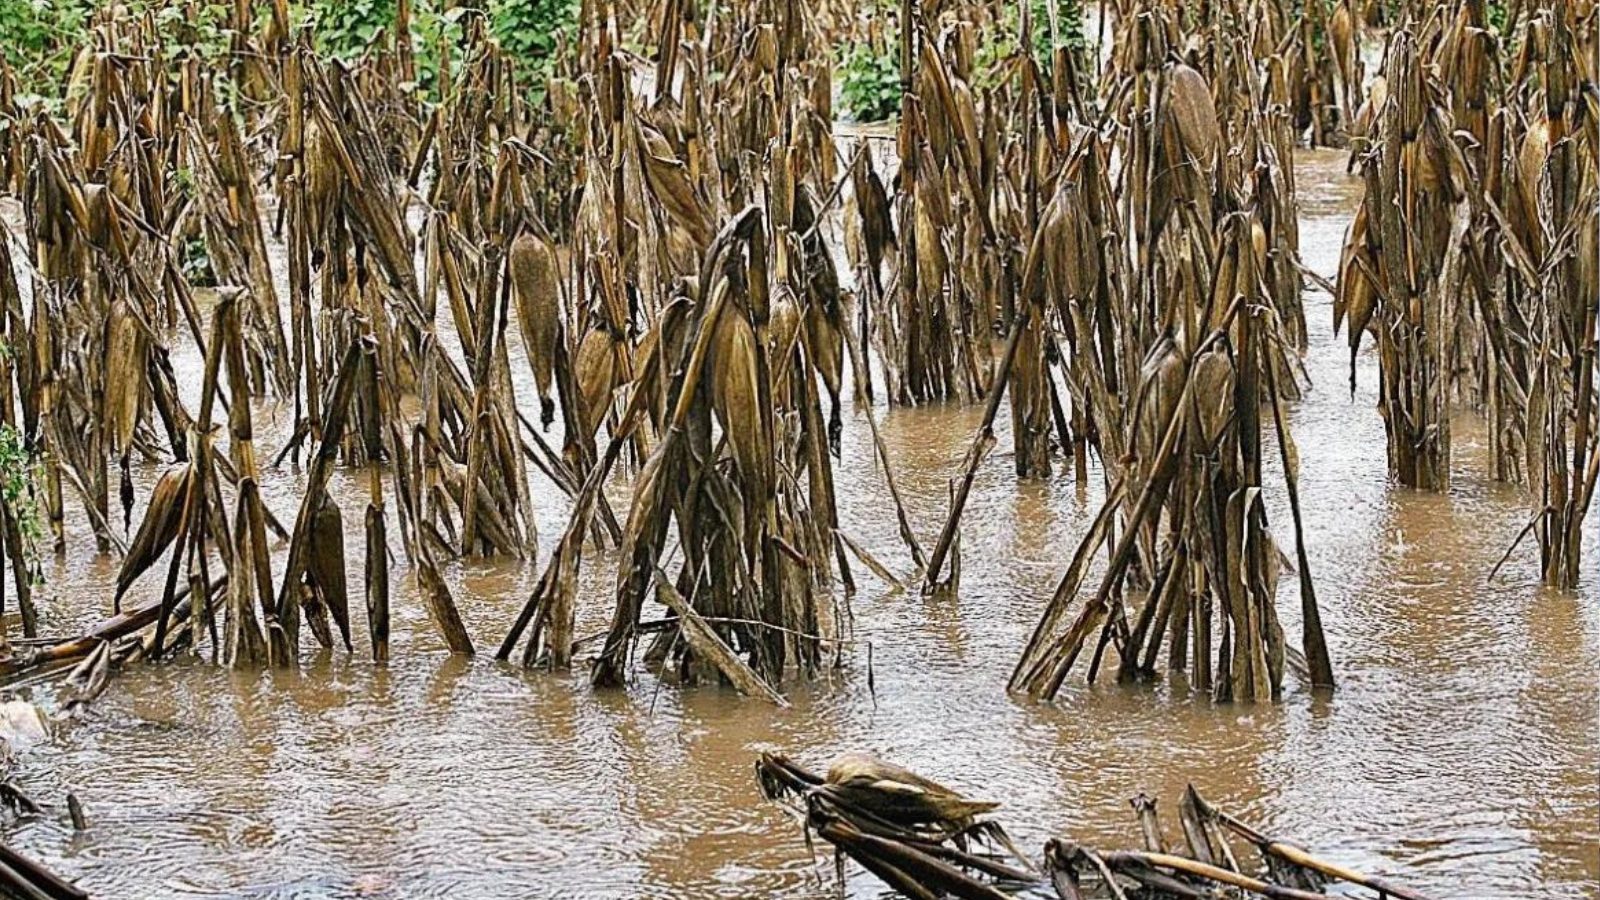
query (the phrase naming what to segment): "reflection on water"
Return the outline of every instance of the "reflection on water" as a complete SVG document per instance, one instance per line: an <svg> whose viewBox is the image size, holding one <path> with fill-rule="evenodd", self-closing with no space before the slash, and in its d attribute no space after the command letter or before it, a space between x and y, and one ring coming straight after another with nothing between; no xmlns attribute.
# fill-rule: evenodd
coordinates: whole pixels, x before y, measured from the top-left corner
<svg viewBox="0 0 1600 900"><path fill-rule="evenodd" d="M962 596L933 601L889 590L858 569L856 636L872 643L876 694L868 693L863 647L847 671L794 690L794 708L779 712L715 688L662 689L643 671L626 693L593 693L581 675L531 673L490 660L451 660L397 572L392 664L385 670L343 653L315 657L302 671L235 675L198 661L135 668L121 677L86 722L21 761L22 783L43 799L74 790L85 802L92 828L74 839L60 814L23 825L13 841L103 896L418 897L830 897L829 868L812 863L796 825L759 798L751 766L756 750L777 747L814 766L845 749L871 749L929 775L1005 801L1004 818L1026 847L1057 833L1109 845L1136 841L1128 799L1141 790L1173 803L1187 782L1244 817L1343 862L1396 876L1447 898L1594 898L1600 875L1600 687L1600 566L1590 565L1576 597L1540 590L1532 553L1520 552L1494 585L1484 577L1528 516L1523 496L1486 480L1482 431L1468 416L1457 422L1454 488L1447 497L1404 492L1387 484L1374 361L1363 355L1351 396L1344 337L1331 335L1329 297L1309 294L1312 393L1293 409L1311 560L1342 690L1326 704L1295 691L1281 706L1214 706L1176 687L1071 686L1052 707L1014 701L1004 682L1048 592L1101 498L1098 486L1081 493L1069 478L1018 485L1001 449L979 475L964 524ZM935 534L978 410L941 408L885 412L881 426L913 521L923 535ZM847 429L837 477L844 530L902 574L910 568L863 422ZM1335 153L1301 156L1304 256L1313 269L1331 277L1357 188ZM499 640L529 590L534 571L509 564L469 562L450 572L464 619L482 648ZM46 630L64 633L106 613L115 565L92 557L84 537L52 575ZM615 559L597 551L586 558L579 635L603 629ZM568 503L549 483L534 482L545 554L559 534ZM299 472L267 478L265 499L286 520L299 502ZM261 407L258 443L275 448L288 433L288 410ZM364 507L364 478L341 471L332 489L349 510ZM1298 634L1292 578L1285 581L1286 629ZM1600 541L1590 529L1586 554L1600 559ZM192 375L200 363L191 354L175 362ZM355 548L362 519L346 514ZM1273 521L1289 521L1278 497Z"/></svg>

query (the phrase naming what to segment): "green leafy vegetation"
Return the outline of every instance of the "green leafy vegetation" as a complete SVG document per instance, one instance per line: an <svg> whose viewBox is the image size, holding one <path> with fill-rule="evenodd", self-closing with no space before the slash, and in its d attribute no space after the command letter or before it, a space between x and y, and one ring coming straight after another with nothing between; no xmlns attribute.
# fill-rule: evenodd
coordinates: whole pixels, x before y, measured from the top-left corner
<svg viewBox="0 0 1600 900"><path fill-rule="evenodd" d="M26 562L35 583L42 581L42 568L38 562L37 548L43 540L45 531L42 517L37 503L39 466L37 457L27 446L23 435L13 425L0 423L0 495L15 521L23 544Z"/></svg>
<svg viewBox="0 0 1600 900"><path fill-rule="evenodd" d="M216 276L209 257L204 239L199 237L184 240L181 250L181 270L188 284L199 287L213 287L217 285Z"/></svg>
<svg viewBox="0 0 1600 900"><path fill-rule="evenodd" d="M899 63L898 28L893 16L888 14L882 45L864 41L848 45L840 62L840 97L845 114L855 122L877 121L893 117L899 110L901 94ZM1079 72L1088 72L1090 45L1084 26L1082 0L1031 0L1030 20L1032 53L1047 75L1052 65L1056 45L1067 47L1077 57ZM974 78L981 86L995 65L1015 52L1021 27L1017 7L1007 5L1001 24L984 34L975 61ZM1049 8L1053 2L1056 10L1056 38L1052 41Z"/></svg>
<svg viewBox="0 0 1600 900"><path fill-rule="evenodd" d="M190 13L176 5L155 3L147 2L133 4L135 8L153 8L157 26L165 36L167 48L177 57L197 57L207 60L222 59L228 51L233 32L230 21L230 7L224 3L197 4Z"/></svg>
<svg viewBox="0 0 1600 900"><path fill-rule="evenodd" d="M417 88L425 98L438 100L440 68L444 58L440 51L441 46L459 46L463 39L462 20L469 11L466 7L456 7L440 14L430 5L419 13L413 10L411 44L417 71ZM451 59L452 71L459 68L460 60L458 56Z"/></svg>
<svg viewBox="0 0 1600 900"><path fill-rule="evenodd" d="M0 53L17 72L25 89L42 94L53 94L64 79L71 62L75 37L81 34L93 5L85 0L0 0Z"/></svg>
<svg viewBox="0 0 1600 900"><path fill-rule="evenodd" d="M1085 71L1089 61L1090 43L1084 28L1082 0L1054 0L1056 23L1055 36L1052 40L1050 12L1052 0L1031 0L1030 16L1031 48L1036 61L1047 76L1053 66L1056 47L1065 47L1077 55L1080 71ZM1005 27L998 33L989 35L990 40L979 50L979 59L998 59L1010 54L1016 46L1016 35L1020 32L1021 24L1017 17L1019 8L1007 5Z"/></svg>
<svg viewBox="0 0 1600 900"><path fill-rule="evenodd" d="M878 50L865 42L851 46L841 65L840 95L845 112L852 120L860 122L876 121L892 117L898 112L902 96L897 49Z"/></svg>
<svg viewBox="0 0 1600 900"><path fill-rule="evenodd" d="M581 9L581 0L493 0L489 7L491 30L503 48L523 66L524 74L536 76L541 80L548 75L557 49L564 43L570 41L575 31Z"/></svg>
<svg viewBox="0 0 1600 900"><path fill-rule="evenodd" d="M1486 13L1487 23L1492 31L1497 34L1504 35L1508 21L1508 9L1504 2L1498 2L1498 0L1493 0L1486 5Z"/></svg>
<svg viewBox="0 0 1600 900"><path fill-rule="evenodd" d="M16 71L24 91L46 98L57 98L64 92L74 53L102 0L0 0L0 52ZM483 6L489 31L517 62L526 82L539 88L550 74L556 51L575 31L582 0L491 0ZM304 0L289 4L290 19L298 27L312 27L318 51L347 61L361 55L373 40L393 29L398 0ZM183 4L172 0L124 0L122 6L135 14L150 10L173 57L225 58L233 38L230 3ZM460 46L463 38L463 21L476 10L462 5L446 10L443 0L413 0L409 37L417 67L418 88L428 99L435 99L443 46ZM263 29L271 13L263 4L252 27ZM450 57L452 66L462 63L458 53Z"/></svg>
<svg viewBox="0 0 1600 900"><path fill-rule="evenodd" d="M393 25L396 12L396 0L317 0L308 9L310 20L314 25L319 49L343 59L350 59L359 55L380 32Z"/></svg>

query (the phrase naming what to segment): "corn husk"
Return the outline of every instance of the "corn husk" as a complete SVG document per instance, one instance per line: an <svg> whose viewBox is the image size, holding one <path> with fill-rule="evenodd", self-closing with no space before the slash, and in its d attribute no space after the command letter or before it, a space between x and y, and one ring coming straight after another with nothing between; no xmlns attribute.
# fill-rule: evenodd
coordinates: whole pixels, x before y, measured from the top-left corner
<svg viewBox="0 0 1600 900"><path fill-rule="evenodd" d="M755 333L744 316L731 309L719 317L712 341L711 354L712 406L741 472L755 488L757 497L763 495L761 486L767 484L768 451L760 407Z"/></svg>
<svg viewBox="0 0 1600 900"><path fill-rule="evenodd" d="M1221 143L1221 134L1216 109L1210 90L1203 75L1187 65L1175 65L1168 77L1169 108L1177 124L1180 137L1185 148L1192 157L1207 166L1211 164Z"/></svg>
<svg viewBox="0 0 1600 900"><path fill-rule="evenodd" d="M308 573L329 613L340 631L346 650L352 649L345 561L343 521L339 506L325 493L311 524L311 544L309 552Z"/></svg>
<svg viewBox="0 0 1600 900"><path fill-rule="evenodd" d="M144 516L119 570L115 600L119 603L121 598L136 580L155 563L178 536L182 528L183 508L192 478L191 466L185 465L170 468L163 472L152 489L149 503Z"/></svg>
<svg viewBox="0 0 1600 900"><path fill-rule="evenodd" d="M851 802L871 811L891 822L902 825L921 825L945 822L961 825L972 821L974 817L998 809L1000 803L970 799L939 783L865 753L847 753L834 760L826 774L826 781Z"/></svg>
<svg viewBox="0 0 1600 900"><path fill-rule="evenodd" d="M560 331L560 279L555 254L545 242L531 233L523 233L513 241L509 254L509 265L517 307L518 322L541 402L541 421L547 425L553 420L553 402L551 398L556 347Z"/></svg>
<svg viewBox="0 0 1600 900"><path fill-rule="evenodd" d="M584 419L588 433L592 435L598 430L609 410L612 393L616 387L615 342L605 329L596 327L590 330L584 337L579 347L574 365L576 380L583 401Z"/></svg>
<svg viewBox="0 0 1600 900"><path fill-rule="evenodd" d="M120 456L130 448L140 416L143 392L148 381L145 375L147 360L147 342L136 319L130 314L126 300L118 299L112 305L107 324L105 414L113 454Z"/></svg>

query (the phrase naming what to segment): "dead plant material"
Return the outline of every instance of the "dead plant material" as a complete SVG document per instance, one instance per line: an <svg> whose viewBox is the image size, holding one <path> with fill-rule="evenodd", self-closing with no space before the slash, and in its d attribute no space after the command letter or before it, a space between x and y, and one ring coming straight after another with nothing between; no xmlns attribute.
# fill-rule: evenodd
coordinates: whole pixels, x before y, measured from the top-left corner
<svg viewBox="0 0 1600 900"><path fill-rule="evenodd" d="M1164 848L1156 801L1142 793L1132 802L1146 850L1099 851L1066 839L1049 839L1038 863L1019 852L998 823L986 818L999 804L971 801L941 785L865 754L845 754L821 778L777 753L762 753L756 764L757 778L768 800L787 801L807 828L835 847L841 883L846 856L901 896L913 898L954 897L993 900L1014 896L1039 896L1048 891L1065 900L1094 898L1169 897L1201 898L1242 894L1284 900L1323 898L1326 885L1350 885L1404 900L1429 900L1421 892L1326 861L1287 842L1270 838L1203 800L1191 785L1179 805L1184 848ZM1224 831L1249 844L1258 853L1253 861L1227 847Z"/></svg>

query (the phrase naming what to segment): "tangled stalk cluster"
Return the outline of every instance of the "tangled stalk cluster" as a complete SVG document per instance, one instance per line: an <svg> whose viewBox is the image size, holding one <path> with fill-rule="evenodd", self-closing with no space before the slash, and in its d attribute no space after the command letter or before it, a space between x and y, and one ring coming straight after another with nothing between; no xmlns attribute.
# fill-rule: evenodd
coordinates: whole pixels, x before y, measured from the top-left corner
<svg viewBox="0 0 1600 900"><path fill-rule="evenodd" d="M1497 476L1532 486L1547 579L1570 587L1595 478L1595 11L1588 0L1525 7L1496 31L1479 0L1396 10L1378 75L1366 77L1362 49L1381 33L1349 2L1184 4L1139 0L1104 7L1091 35L1035 53L1035 5L982 0L907 0L892 7L901 92L896 133L835 130L834 50L883 25L846 2L591 0L536 86L471 7L437 48L435 103L421 98L410 4L352 61L326 60L282 1L234 4L224 68L169 47L154 13L110 5L96 15L60 116L23 106L14 73L0 69L0 180L22 203L16 238L0 242L1 426L15 428L37 460L47 542L64 546L68 502L79 503L102 552L123 554L116 603L166 558L160 596L109 619L96 635L137 639L152 657L208 643L229 666L296 665L307 630L319 647L356 646L362 606L371 657L387 659L393 562L453 653L475 650L441 567L454 558L490 556L538 565L539 579L496 655L560 669L574 663L585 554L614 548L617 568L591 680L621 685L637 660L685 680L719 679L780 704L782 681L841 661L857 564L894 584L897 576L843 533L833 470L852 397L886 479L906 553L930 595L959 587L961 521L975 477L1009 421L1017 476L1040 479L1064 462L1081 485L1100 470L1108 490L1015 669L1012 690L1054 697L1075 667L1092 679L1113 653L1120 681L1153 678L1159 661L1217 699L1276 699L1295 670L1317 689L1334 685L1299 517L1297 452L1285 421L1307 338L1292 157L1299 144L1345 141L1368 189L1341 266L1335 316L1378 343L1391 462L1403 484L1442 488L1449 476L1449 413L1460 400L1482 407L1494 426ZM875 421L873 402L983 404L983 419L956 479L945 525L926 551L905 511ZM1290 512L1302 634L1290 642L1278 617L1281 550L1266 515L1274 467ZM360 588L349 583L343 510L328 486L340 464L367 475ZM539 556L534 470L571 506L549 558ZM295 516L278 519L260 488L270 470L306 459ZM259 456L253 421L264 399L293 411L291 438ZM12 654L10 672L71 659L87 645L74 641ZM28 559L20 500L6 493L3 546L13 560ZM131 541L135 463L165 466ZM205 364L197 401L174 374L173 356L192 350ZM216 295L191 286L193 246L202 246ZM16 574L24 633L35 630L32 598Z"/></svg>
<svg viewBox="0 0 1600 900"><path fill-rule="evenodd" d="M1386 47L1383 71L1373 84L1364 136L1352 150L1367 190L1345 245L1335 308L1336 326L1347 318L1352 355L1369 333L1378 345L1390 469L1402 485L1444 491L1451 477L1451 413L1458 402L1479 409L1488 421L1494 478L1528 484L1537 509L1529 528L1538 535L1545 583L1568 590L1577 587L1582 525L1594 497L1600 454L1595 363L1600 176L1597 172L1597 15L1594 3L1559 2L1524 10L1497 33L1490 29L1484 2L1465 2L1405 18Z"/></svg>

